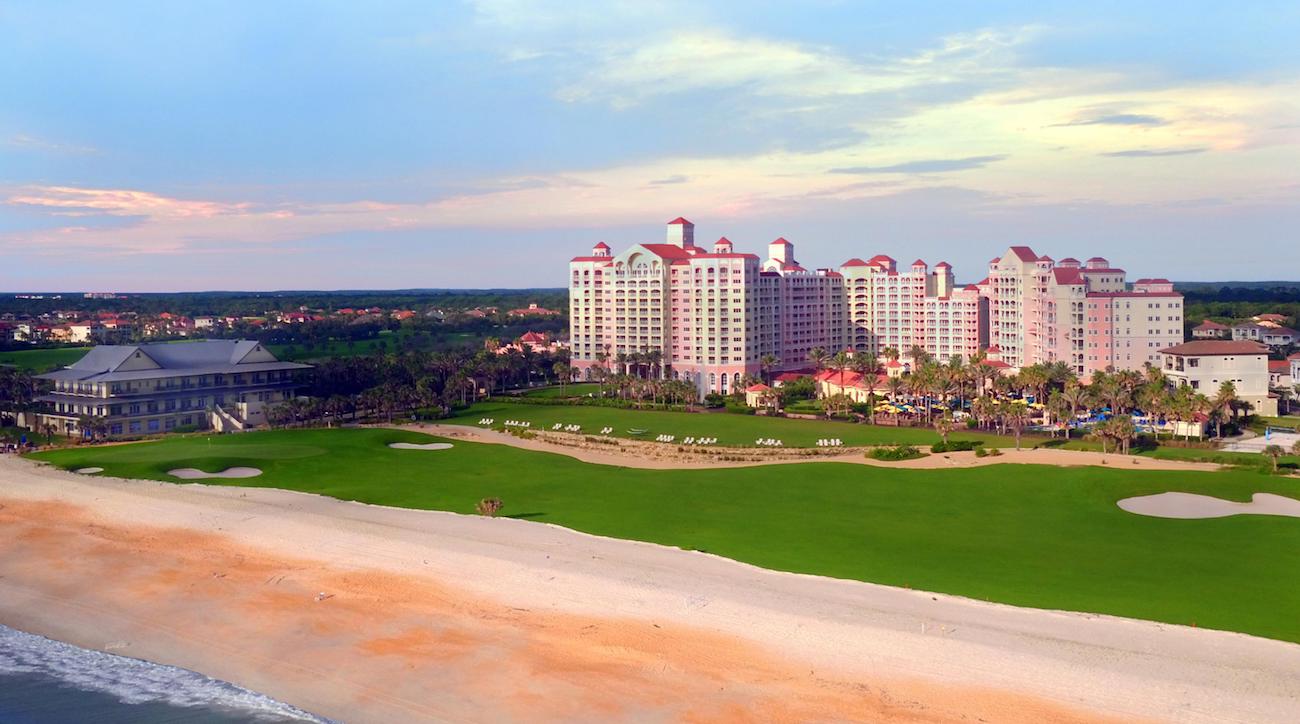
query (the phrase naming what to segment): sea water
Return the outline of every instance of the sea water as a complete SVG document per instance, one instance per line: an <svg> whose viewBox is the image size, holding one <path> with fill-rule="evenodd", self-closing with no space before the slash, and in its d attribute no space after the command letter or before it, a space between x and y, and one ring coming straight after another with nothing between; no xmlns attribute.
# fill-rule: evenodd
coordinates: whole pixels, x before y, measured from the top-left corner
<svg viewBox="0 0 1300 724"><path fill-rule="evenodd" d="M230 724L237 722L324 722L328 721L247 689L184 669L82 648L16 630L0 625L0 724L67 724L89 722L100 724Z"/></svg>

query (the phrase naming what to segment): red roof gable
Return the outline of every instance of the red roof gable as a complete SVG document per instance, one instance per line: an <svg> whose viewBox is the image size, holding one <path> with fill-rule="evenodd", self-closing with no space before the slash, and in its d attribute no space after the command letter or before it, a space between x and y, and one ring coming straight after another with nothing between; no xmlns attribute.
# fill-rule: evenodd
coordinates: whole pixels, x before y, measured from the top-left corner
<svg viewBox="0 0 1300 724"><path fill-rule="evenodd" d="M859 258L853 258L840 265L843 267L854 267L869 266L869 264Z"/></svg>
<svg viewBox="0 0 1300 724"><path fill-rule="evenodd" d="M944 261L942 261L934 266L936 269L941 268L951 268L951 265Z"/></svg>
<svg viewBox="0 0 1300 724"><path fill-rule="evenodd" d="M1038 256L1034 253L1030 247L1026 246L1010 246L1010 251L1022 261L1031 262L1035 262L1038 260Z"/></svg>
<svg viewBox="0 0 1300 724"><path fill-rule="evenodd" d="M1270 373L1286 374L1289 373L1290 367L1290 361L1286 360L1268 360L1268 368Z"/></svg>
<svg viewBox="0 0 1300 724"><path fill-rule="evenodd" d="M603 242L599 242L592 248L599 249L603 249L607 250L611 248L607 244Z"/></svg>
<svg viewBox="0 0 1300 724"><path fill-rule="evenodd" d="M768 391L772 389L768 386L761 383L757 383L746 388L745 391L748 392L757 392Z"/></svg>
<svg viewBox="0 0 1300 724"><path fill-rule="evenodd" d="M913 262L911 266L913 267L922 266L926 266L926 264L923 260L919 259L918 259Z"/></svg>
<svg viewBox="0 0 1300 724"><path fill-rule="evenodd" d="M1057 267L1052 270L1056 284L1063 284L1074 285L1086 283L1080 269L1068 267Z"/></svg>
<svg viewBox="0 0 1300 724"><path fill-rule="evenodd" d="M668 222L668 225L693 225L693 223L682 217L678 217Z"/></svg>
<svg viewBox="0 0 1300 724"><path fill-rule="evenodd" d="M690 258L691 255L684 249L671 244L643 244L641 245L652 253L666 259L681 259Z"/></svg>
<svg viewBox="0 0 1300 724"><path fill-rule="evenodd" d="M778 238L770 244L779 245L792 246L791 242L790 242L783 237Z"/></svg>
<svg viewBox="0 0 1300 724"><path fill-rule="evenodd" d="M1205 320L1194 328L1196 329L1219 330L1227 330L1229 327L1211 320Z"/></svg>

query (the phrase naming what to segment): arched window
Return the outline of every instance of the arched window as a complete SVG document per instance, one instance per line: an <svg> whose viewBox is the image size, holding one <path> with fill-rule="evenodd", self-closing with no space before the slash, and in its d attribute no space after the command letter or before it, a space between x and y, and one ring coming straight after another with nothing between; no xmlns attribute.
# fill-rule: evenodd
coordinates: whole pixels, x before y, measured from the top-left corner
<svg viewBox="0 0 1300 724"><path fill-rule="evenodd" d="M713 392L716 388L717 382L715 373L709 373L708 391Z"/></svg>

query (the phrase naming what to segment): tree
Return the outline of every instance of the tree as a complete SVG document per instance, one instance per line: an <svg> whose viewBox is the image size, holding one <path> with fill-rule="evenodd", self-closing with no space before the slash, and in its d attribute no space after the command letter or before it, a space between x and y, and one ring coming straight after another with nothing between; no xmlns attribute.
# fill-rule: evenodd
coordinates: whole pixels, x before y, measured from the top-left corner
<svg viewBox="0 0 1300 724"><path fill-rule="evenodd" d="M561 395L563 396L566 385L571 378L572 373L570 365L561 361L554 363L552 369L560 384L561 388Z"/></svg>
<svg viewBox="0 0 1300 724"><path fill-rule="evenodd" d="M1279 445L1273 444L1265 447L1261 452L1272 459L1273 471L1277 472L1279 468L1279 460L1281 456L1285 454L1285 450Z"/></svg>
<svg viewBox="0 0 1300 724"><path fill-rule="evenodd" d="M850 354L844 351L840 351L833 355L827 364L833 370L837 371L839 380L840 394L835 398L843 398L844 409L847 413L849 399L844 392L844 373L852 366L852 358Z"/></svg>
<svg viewBox="0 0 1300 724"><path fill-rule="evenodd" d="M1022 399L1005 400L1000 405L1000 415L1008 427L1014 431L1016 449L1021 450L1021 434L1024 427L1029 421L1028 404Z"/></svg>
<svg viewBox="0 0 1300 724"><path fill-rule="evenodd" d="M878 381L879 360L875 355L868 352L861 352L854 355L852 363L853 369L861 375L862 381L867 391L867 403L869 407L869 422L875 425L875 412L876 392Z"/></svg>
<svg viewBox="0 0 1300 724"><path fill-rule="evenodd" d="M1238 401L1235 385L1229 381L1223 381L1211 403L1210 411L1216 425L1216 437L1222 438L1222 423L1227 417L1232 408L1234 402Z"/></svg>
<svg viewBox="0 0 1300 724"><path fill-rule="evenodd" d="M948 435L952 432L956 425L956 421L951 411L948 411L936 418L933 424L936 431L939 433L944 444L946 447L948 440Z"/></svg>
<svg viewBox="0 0 1300 724"><path fill-rule="evenodd" d="M1136 429L1129 414L1113 417L1104 424L1105 432L1115 443L1117 453L1128 455L1131 443L1136 436Z"/></svg>
<svg viewBox="0 0 1300 724"><path fill-rule="evenodd" d="M770 352L761 356L759 361L761 373L765 384L771 385L771 380L770 373L779 363L778 358Z"/></svg>

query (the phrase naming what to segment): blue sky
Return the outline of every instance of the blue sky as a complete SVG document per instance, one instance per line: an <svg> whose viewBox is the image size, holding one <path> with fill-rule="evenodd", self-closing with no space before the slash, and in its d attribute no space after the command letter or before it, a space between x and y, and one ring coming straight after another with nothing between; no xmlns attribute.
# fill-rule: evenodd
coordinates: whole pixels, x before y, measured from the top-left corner
<svg viewBox="0 0 1300 724"><path fill-rule="evenodd" d="M792 239L805 266L830 266L879 253L953 263L960 280L979 280L987 260L1011 244L1026 244L1055 257L1104 255L1134 274L1190 280L1300 278L1300 3L1142 3L597 2L537 3L503 0L455 3L0 2L0 289L158 290L562 285L567 258L603 239L615 247L662 237L664 221L685 214L705 242L723 234L756 253L777 235Z"/></svg>

